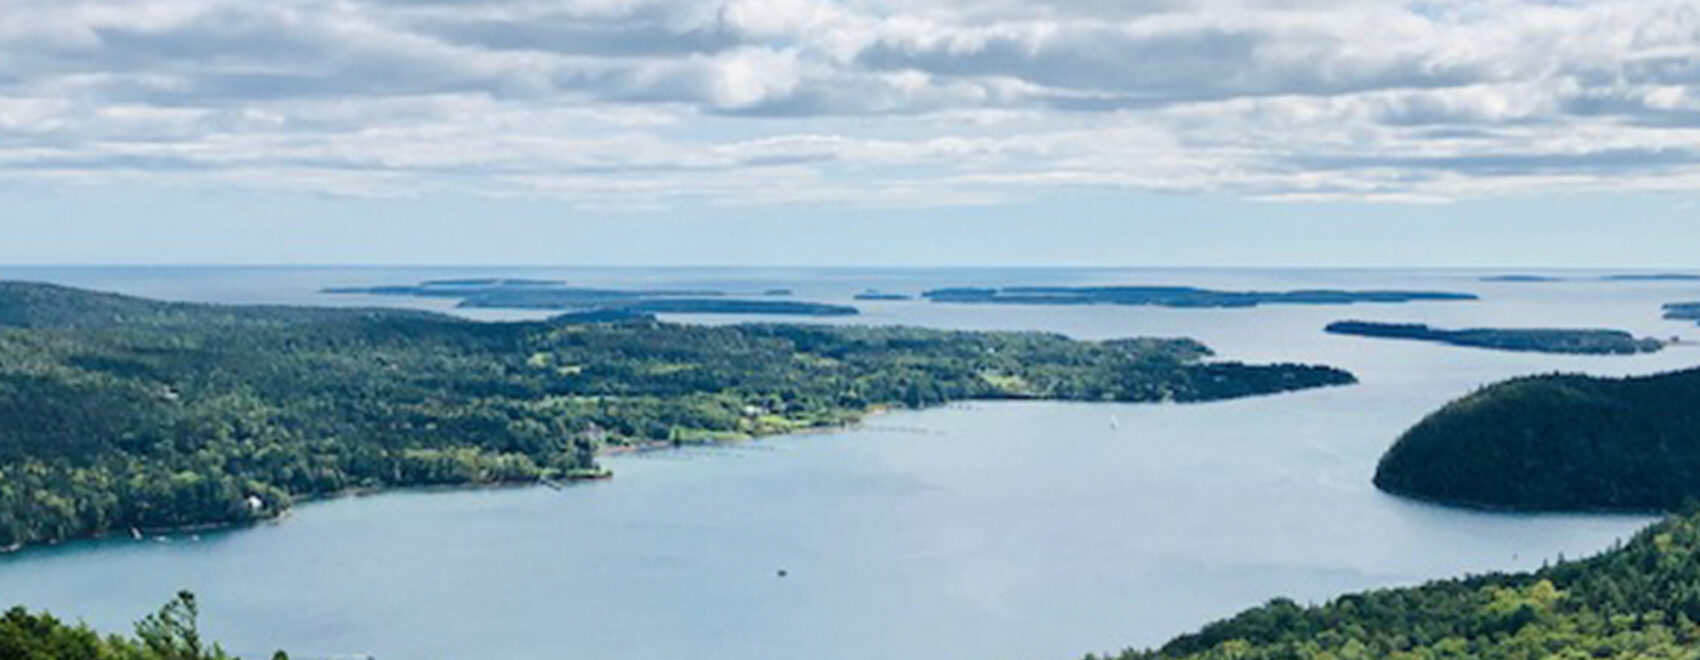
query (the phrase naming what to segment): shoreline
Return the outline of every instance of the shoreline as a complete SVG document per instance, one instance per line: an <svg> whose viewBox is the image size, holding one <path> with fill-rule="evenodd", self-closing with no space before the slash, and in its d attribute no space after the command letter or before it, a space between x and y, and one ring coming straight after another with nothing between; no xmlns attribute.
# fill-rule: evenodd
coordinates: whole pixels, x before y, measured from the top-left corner
<svg viewBox="0 0 1700 660"><path fill-rule="evenodd" d="M387 486L360 486L322 494L290 495L292 505L271 515L244 521L200 523L163 527L134 527L127 530L109 530L102 533L37 543L0 547L0 559L36 551L91 542L115 541L139 533L136 543L161 542L186 535L232 531L268 524L280 524L292 515L298 506L341 499L356 498L403 492L444 492L545 487L558 489L575 484L612 480L616 474L604 467L598 473L553 477L542 477L530 480ZM734 439L680 442L668 440L653 440L637 443L605 446L595 453L598 458L666 451L697 446L731 445L790 435L812 435L852 429L862 425L867 419L890 413L889 407L879 406L857 414L854 419L841 424L813 426Z"/></svg>
<svg viewBox="0 0 1700 660"><path fill-rule="evenodd" d="M921 408L894 408L890 406L877 406L855 413L844 423L806 427L731 439L692 441L653 440L640 443L602 447L596 453L597 457L621 456L678 449L695 446L731 445L782 436L822 434L854 429L861 426L870 419L890 414L897 410L923 411L955 405L1015 401L1050 401L1060 403L1096 404L1101 403L1197 405L1345 387L1358 384L1353 374L1350 381L1215 399L1126 401L1089 401L1019 397L952 400ZM605 469L596 474L520 481L450 484L424 484L408 486L366 486L313 495L291 495L291 506L272 515L245 521L194 524L156 528L136 528L145 536L139 542L197 533L230 531L265 524L278 524L291 515L297 506L329 500L410 491L458 491L483 489L563 486L583 482L611 480L616 475ZM103 533L43 542L0 547L0 560L37 550L60 547L81 543L109 541L125 535L127 530L110 530Z"/></svg>

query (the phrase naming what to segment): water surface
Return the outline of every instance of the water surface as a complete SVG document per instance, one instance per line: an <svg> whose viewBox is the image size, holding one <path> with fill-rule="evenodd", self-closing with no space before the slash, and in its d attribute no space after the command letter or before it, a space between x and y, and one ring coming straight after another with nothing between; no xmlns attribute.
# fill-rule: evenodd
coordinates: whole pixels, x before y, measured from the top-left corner
<svg viewBox="0 0 1700 660"><path fill-rule="evenodd" d="M1648 522L1643 516L1486 515L1416 504L1378 493L1368 484L1376 459L1398 433L1444 401L1504 377L1557 370L1630 375L1700 364L1700 351L1688 346L1636 357L1575 357L1491 352L1433 344L1325 335L1321 327L1340 318L1459 325L1616 327L1659 336L1700 334L1693 325L1659 320L1659 303L1700 298L1700 284L1689 282L1480 283L1478 273L1443 271L870 271L283 269L0 269L0 276L48 279L172 298L229 302L324 302L316 288L475 275L558 276L591 285L795 288L802 299L840 301L867 287L904 293L939 285L1073 283L1185 284L1226 288L1427 288L1481 293L1482 302L1206 310L1106 307L945 306L918 302L859 303L867 314L840 322L1058 331L1085 338L1151 335L1198 337L1232 359L1322 362L1353 370L1362 385L1205 405L978 403L877 417L860 429L608 459L617 479L569 488L399 493L310 504L280 523L189 539L80 543L0 558L0 602L45 607L117 631L184 586L202 595L209 634L252 656L283 646L300 655L370 653L383 660L597 658L1055 659L1154 643L1279 595L1312 602L1366 587L1401 585L1468 572L1532 568L1552 558L1596 552ZM337 303L441 305L441 301L366 299ZM688 317L699 323L748 319Z"/></svg>

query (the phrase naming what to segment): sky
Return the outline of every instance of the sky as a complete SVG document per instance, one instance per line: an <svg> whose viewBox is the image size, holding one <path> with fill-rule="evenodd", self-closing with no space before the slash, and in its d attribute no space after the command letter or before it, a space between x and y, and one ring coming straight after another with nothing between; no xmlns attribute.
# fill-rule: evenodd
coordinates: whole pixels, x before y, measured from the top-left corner
<svg viewBox="0 0 1700 660"><path fill-rule="evenodd" d="M1700 267L1700 3L1685 1L1049 0L0 0L0 263L194 263L903 265Z"/></svg>

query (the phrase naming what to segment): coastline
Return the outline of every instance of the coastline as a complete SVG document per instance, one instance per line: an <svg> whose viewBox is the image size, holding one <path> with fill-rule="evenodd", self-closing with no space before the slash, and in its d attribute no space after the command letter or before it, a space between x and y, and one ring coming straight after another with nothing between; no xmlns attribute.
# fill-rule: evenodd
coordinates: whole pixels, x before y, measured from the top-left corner
<svg viewBox="0 0 1700 660"><path fill-rule="evenodd" d="M130 530L110 530L100 533L45 542L0 547L0 558L12 557L33 551L90 542L113 541L138 532L141 536L135 542L159 542L186 535L231 531L268 524L281 524L301 505L340 499L374 496L400 492L446 492L543 487L560 488L572 484L612 480L616 474L605 468L595 473L510 481L354 487L327 493L290 496L292 504L269 515L243 521L200 523L162 527L137 527ZM695 446L729 445L788 435L805 435L827 433L857 428L869 418L889 414L889 407L877 406L856 414L845 423L807 427L734 439L685 441L653 440L636 443L604 446L595 453L599 457L617 456L666 451Z"/></svg>

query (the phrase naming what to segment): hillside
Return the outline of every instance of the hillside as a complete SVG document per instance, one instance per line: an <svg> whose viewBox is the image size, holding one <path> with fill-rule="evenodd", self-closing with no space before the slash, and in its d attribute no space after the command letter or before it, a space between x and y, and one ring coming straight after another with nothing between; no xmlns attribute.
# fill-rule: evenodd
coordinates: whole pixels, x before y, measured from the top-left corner
<svg viewBox="0 0 1700 660"><path fill-rule="evenodd" d="M1156 650L1134 650L1106 657L1121 660L1332 660L1380 658L1403 660L1474 659L1491 660L1693 658L1700 641L1700 517L1691 514L1666 520L1638 533L1629 543L1586 560L1562 563L1531 573L1501 574L1440 581L1417 587L1380 590L1342 596L1322 606L1304 607L1281 598L1172 641Z"/></svg>
<svg viewBox="0 0 1700 660"><path fill-rule="evenodd" d="M39 284L0 285L0 549L109 533L247 522L279 514L296 498L401 486L528 482L601 475L595 454L612 446L716 441L844 423L878 407L921 407L959 399L1038 398L1102 401L1203 401L1355 382L1349 373L1324 367L1205 362L1210 350L1188 339L1152 339L1082 342L1051 334L766 325L712 327L666 324L636 313L589 313L544 322L480 323L430 313L163 303Z"/></svg>
<svg viewBox="0 0 1700 660"><path fill-rule="evenodd" d="M1406 432L1381 459L1374 482L1382 490L1423 499L1479 507L1558 511L1591 510L1671 510L1700 495L1700 368L1645 377L1616 379L1569 375L1527 377L1490 386L1443 407Z"/></svg>

